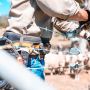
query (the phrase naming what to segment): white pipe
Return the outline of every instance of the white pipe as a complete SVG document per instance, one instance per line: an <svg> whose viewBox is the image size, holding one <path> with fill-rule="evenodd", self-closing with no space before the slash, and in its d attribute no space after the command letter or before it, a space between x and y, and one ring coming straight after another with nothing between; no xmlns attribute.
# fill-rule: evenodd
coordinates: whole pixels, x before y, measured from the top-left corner
<svg viewBox="0 0 90 90"><path fill-rule="evenodd" d="M0 76L2 77L7 81L13 86L19 90L55 90L50 86L46 83L46 82L42 80L38 77L35 77L37 76L33 74L29 71L22 65L16 62L16 60L15 60L5 52L1 50L0 51Z"/></svg>

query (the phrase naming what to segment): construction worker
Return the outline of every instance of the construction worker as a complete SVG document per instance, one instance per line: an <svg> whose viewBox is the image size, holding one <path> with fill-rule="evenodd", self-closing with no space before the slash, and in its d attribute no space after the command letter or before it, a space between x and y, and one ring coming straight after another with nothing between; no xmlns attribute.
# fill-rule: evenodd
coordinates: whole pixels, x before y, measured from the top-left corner
<svg viewBox="0 0 90 90"><path fill-rule="evenodd" d="M12 38L13 34L25 34L39 36L41 35L42 38L46 38L46 42L48 39L49 38L51 38L51 35L49 35L53 33L47 34L47 31L45 34L45 31L38 26L44 27L50 29L51 29L50 23L51 24L50 16L52 17L56 17L60 19L66 20L70 19L68 20L72 19L80 21L85 21L89 20L89 12L85 10L80 8L79 3L75 0L53 0L52 2L48 0L18 0L20 1L15 0L11 0L11 6L12 4L10 12L9 16L10 14L10 19L8 20L9 22L9 28L8 26L7 31L8 33L3 34L9 38ZM82 2L84 1L82 0L78 0ZM44 32L40 34L41 31Z"/></svg>
<svg viewBox="0 0 90 90"><path fill-rule="evenodd" d="M27 67L34 73L42 79L45 80L44 71L44 58L42 61L40 57L39 59L39 53L36 51L32 51L29 55L28 60Z"/></svg>

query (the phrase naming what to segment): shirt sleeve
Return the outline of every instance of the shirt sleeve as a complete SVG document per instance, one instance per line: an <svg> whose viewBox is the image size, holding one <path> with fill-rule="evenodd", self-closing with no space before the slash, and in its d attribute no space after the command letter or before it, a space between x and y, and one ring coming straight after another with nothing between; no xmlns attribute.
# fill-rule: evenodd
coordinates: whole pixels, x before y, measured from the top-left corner
<svg viewBox="0 0 90 90"><path fill-rule="evenodd" d="M20 16L20 17L15 18L11 17L9 20L9 25L10 23L11 27L16 27L23 28L28 26L26 25L29 25L31 21L35 10L33 9L35 8L29 7L28 8L24 10Z"/></svg>
<svg viewBox="0 0 90 90"><path fill-rule="evenodd" d="M63 14L71 16L76 14L80 9L79 3L78 3L74 0L68 0L70 1L66 0L65 0L64 5L65 8L63 8Z"/></svg>
<svg viewBox="0 0 90 90"><path fill-rule="evenodd" d="M55 17L59 17L57 18L65 19L69 17L67 16L71 16L76 14L80 9L79 3L74 0L52 0L50 3L50 0L36 0L38 5L43 11L44 12L49 15Z"/></svg>

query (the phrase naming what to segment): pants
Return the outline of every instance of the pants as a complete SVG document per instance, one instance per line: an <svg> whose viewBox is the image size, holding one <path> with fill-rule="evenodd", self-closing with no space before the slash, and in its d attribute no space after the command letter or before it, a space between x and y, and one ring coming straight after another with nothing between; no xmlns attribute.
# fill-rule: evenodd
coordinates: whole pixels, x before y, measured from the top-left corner
<svg viewBox="0 0 90 90"><path fill-rule="evenodd" d="M3 36L4 36L12 41L19 41L20 39L20 35L10 31L6 31Z"/></svg>

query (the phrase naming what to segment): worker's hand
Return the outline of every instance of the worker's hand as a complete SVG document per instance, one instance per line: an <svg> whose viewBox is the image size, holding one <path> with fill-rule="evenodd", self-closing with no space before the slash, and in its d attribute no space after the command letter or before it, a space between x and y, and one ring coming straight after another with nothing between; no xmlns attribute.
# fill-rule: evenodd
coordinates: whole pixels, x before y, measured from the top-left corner
<svg viewBox="0 0 90 90"><path fill-rule="evenodd" d="M88 14L88 20L86 21L82 21L78 22L80 23L80 26L90 21L90 11L88 10L86 10Z"/></svg>

